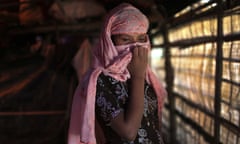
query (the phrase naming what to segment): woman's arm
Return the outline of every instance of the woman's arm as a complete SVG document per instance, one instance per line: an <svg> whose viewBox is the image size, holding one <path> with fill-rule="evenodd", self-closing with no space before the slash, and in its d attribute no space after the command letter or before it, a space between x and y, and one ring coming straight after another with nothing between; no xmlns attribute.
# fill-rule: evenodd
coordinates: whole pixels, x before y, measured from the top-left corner
<svg viewBox="0 0 240 144"><path fill-rule="evenodd" d="M137 132L140 126L143 114L144 106L144 89L145 73L148 61L148 49L140 47L138 47L133 49L133 56L131 61L129 65L128 64L128 69L131 75L131 81L129 97L127 108L111 121L111 127L123 138L130 141L134 140L137 134Z"/></svg>

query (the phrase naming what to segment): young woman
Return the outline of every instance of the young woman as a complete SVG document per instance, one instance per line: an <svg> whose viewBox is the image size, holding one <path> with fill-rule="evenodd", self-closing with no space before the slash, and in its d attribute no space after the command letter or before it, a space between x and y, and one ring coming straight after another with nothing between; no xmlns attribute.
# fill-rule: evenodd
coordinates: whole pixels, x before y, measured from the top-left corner
<svg viewBox="0 0 240 144"><path fill-rule="evenodd" d="M110 11L106 18L102 33L101 32L99 47L94 48L94 63L92 68L81 83L76 90L73 102L69 133L69 144L80 144L84 143L93 144L99 143L116 144L163 144L160 130L161 116L161 110L166 92L153 73L148 65L148 55L150 48L150 44L147 33L149 24L147 18L141 11L129 4L123 3Z"/></svg>

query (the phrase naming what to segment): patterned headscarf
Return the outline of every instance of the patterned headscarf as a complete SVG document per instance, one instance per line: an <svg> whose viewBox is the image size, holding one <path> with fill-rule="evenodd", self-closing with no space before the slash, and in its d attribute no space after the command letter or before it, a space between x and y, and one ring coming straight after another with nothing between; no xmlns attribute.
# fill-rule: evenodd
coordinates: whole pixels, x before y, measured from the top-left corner
<svg viewBox="0 0 240 144"><path fill-rule="evenodd" d="M132 55L129 48L133 45L140 45L150 49L149 39L146 43L135 43L122 46L114 46L114 45L110 37L115 34L127 34L131 33L143 34L147 33L148 28L149 24L148 20L144 14L136 8L129 4L124 3L111 10L106 18L100 38L99 46L94 48L94 56L92 69L89 71L77 88L74 97L72 105L72 110L70 122L69 135L68 144L96 144L95 129L95 101L97 78L101 72L123 82L131 77L128 70L127 71L127 66L131 60ZM148 65L146 73L146 79L149 84L152 84L158 98L158 102L159 120L161 120L161 111L164 99L166 92Z"/></svg>

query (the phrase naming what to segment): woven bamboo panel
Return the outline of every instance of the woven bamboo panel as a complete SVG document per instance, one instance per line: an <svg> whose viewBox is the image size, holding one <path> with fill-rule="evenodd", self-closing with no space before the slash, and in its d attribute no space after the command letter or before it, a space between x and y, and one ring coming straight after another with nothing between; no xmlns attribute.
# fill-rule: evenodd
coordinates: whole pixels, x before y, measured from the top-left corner
<svg viewBox="0 0 240 144"><path fill-rule="evenodd" d="M223 78L239 83L240 83L240 74L239 76L240 70L240 64L239 62L235 62L225 61L223 63Z"/></svg>
<svg viewBox="0 0 240 144"><path fill-rule="evenodd" d="M200 111L194 107L190 106L186 103L184 103L181 99L177 98L176 101L176 109L186 117L201 127L202 131L204 131L210 135L213 136L214 134L214 119L205 114L204 112ZM186 123L180 118L177 117L177 138L181 144L194 144L196 143L205 144L209 142L206 142L204 138L198 131L199 130L194 129Z"/></svg>
<svg viewBox="0 0 240 144"><path fill-rule="evenodd" d="M214 104L215 82L215 68L216 64L215 60L216 52L216 44L208 43L209 44L200 45L183 49L178 49L176 48L171 50L172 57L171 59L175 74L174 85L174 91L180 94L189 100L197 104L199 104L214 112ZM240 103L240 88L238 84L240 83L240 65L239 61L240 57L240 41L224 42L223 45L223 57L225 58L222 63L223 65L223 73L222 78L227 80L231 82L222 81L221 94L222 101L221 104L221 117L240 128L240 115L239 111ZM190 107L185 104L178 99L176 99L176 109L181 112L187 117L193 121L201 126L209 134L213 135L214 124L214 120L203 112L197 111ZM230 128L226 127L221 127L221 142L228 144L239 144L239 135L235 134ZM188 128L185 128L184 124L179 123L178 126L178 139L183 140L187 143L191 143L193 139L189 139ZM179 134L185 132L187 135Z"/></svg>
<svg viewBox="0 0 240 144"><path fill-rule="evenodd" d="M175 98L175 107L177 112L176 117L176 139L182 144L200 144L211 143L210 141L214 141L219 139L221 144L240 144L240 136L239 132L240 124L240 52L240 42L239 38L240 30L240 7L238 6L224 12L222 19L220 15L201 18L187 23L181 24L168 30L169 34L169 43L175 46L170 48L171 56L171 61L174 73L174 80L173 91L177 94ZM220 136L216 135L214 132L214 126L220 126ZM220 103L220 119L216 119L216 115L218 118L218 111L213 108L217 108ZM209 136L209 141L205 139L204 135ZM217 37L222 37L222 41L218 41ZM222 28L223 35L220 33ZM215 77L215 75L220 75L219 77ZM216 87L220 83L220 87ZM202 41L202 44L197 43ZM217 84L215 80L219 82ZM217 54L217 49L219 53Z"/></svg>
<svg viewBox="0 0 240 144"><path fill-rule="evenodd" d="M223 57L226 58L230 57L234 59L239 59L240 57L240 40L236 40L238 41L224 42L223 45Z"/></svg>
<svg viewBox="0 0 240 144"><path fill-rule="evenodd" d="M240 144L240 139L239 134L237 134L232 132L227 128L222 125L221 124L220 131L220 136L221 134L220 141L224 144Z"/></svg>
<svg viewBox="0 0 240 144"><path fill-rule="evenodd" d="M199 122L199 118L203 118L204 117L199 117L199 113L196 109L192 109L192 108L185 104L184 105L183 110L185 111L183 112L187 114L185 115L189 118L190 118L195 122Z"/></svg>
<svg viewBox="0 0 240 144"><path fill-rule="evenodd" d="M240 81L240 41L238 40L239 41L235 41L227 42L223 43L223 57L226 58L223 62L223 76L222 76L225 81L222 82L221 92L222 100L221 106L222 110L221 111L221 115L222 117L238 127L240 127L240 114L239 110L240 108L240 89L239 85ZM223 127L222 132L224 134L226 130L229 131L229 128L224 128ZM229 137L225 138L228 139L228 138Z"/></svg>
<svg viewBox="0 0 240 144"><path fill-rule="evenodd" d="M240 127L239 123L240 121L240 117L239 110L236 109L231 107L231 105L226 104L222 103L222 108L221 113L223 118L227 120L237 126Z"/></svg>
<svg viewBox="0 0 240 144"><path fill-rule="evenodd" d="M189 25L183 25L185 26L181 26L176 28L169 31L169 41L172 42L177 41L181 39L187 39L191 37L191 34L189 29Z"/></svg>
<svg viewBox="0 0 240 144"><path fill-rule="evenodd" d="M191 22L190 29L190 33L192 37L202 37L204 34L203 22L201 21L196 21L192 23Z"/></svg>
<svg viewBox="0 0 240 144"><path fill-rule="evenodd" d="M237 106L239 103L240 98L239 93L239 86L228 84L230 83L223 82L222 85L221 94L222 92L222 100L228 103L231 103L232 105Z"/></svg>
<svg viewBox="0 0 240 144"><path fill-rule="evenodd" d="M213 118L212 118L208 116L204 113L194 108L189 106L185 103L181 102L183 103L179 106L176 105L178 108L179 109L182 109L181 110L187 118L189 118L194 122L198 124L208 133L213 136L214 130L213 132L214 128L213 125L214 123ZM177 101L182 101L178 99ZM179 107L182 107L180 108Z"/></svg>
<svg viewBox="0 0 240 144"><path fill-rule="evenodd" d="M233 15L229 15L224 17L223 20L223 31L224 35L226 35L235 33L239 33L240 31L240 14L235 14Z"/></svg>
<svg viewBox="0 0 240 144"><path fill-rule="evenodd" d="M211 43L206 43L208 44L199 45L191 47L184 49L172 49L171 52L173 56L171 59L174 70L175 68L174 90L188 99L207 108L212 111L213 111L214 103L215 77L214 79L215 71L215 62L214 58L216 54L216 45Z"/></svg>
<svg viewBox="0 0 240 144"><path fill-rule="evenodd" d="M227 60L223 62L223 78L239 83L240 83L240 63L236 61L237 62L231 61L227 61ZM233 41L231 42L227 42L223 44L223 56L224 58L228 58L236 60L240 60L240 41Z"/></svg>
<svg viewBox="0 0 240 144"><path fill-rule="evenodd" d="M206 142L203 136L193 129L187 124L178 117L177 118L177 130L176 128L177 134L177 138L179 143L184 144L198 144L196 143L204 144L208 144L208 142Z"/></svg>
<svg viewBox="0 0 240 144"><path fill-rule="evenodd" d="M213 19L207 19L202 22L203 24L204 37L205 36L216 36L217 34L217 19L215 18L211 18Z"/></svg>
<svg viewBox="0 0 240 144"><path fill-rule="evenodd" d="M216 36L217 34L217 19L215 18L211 18L207 19L201 20L194 21L194 22L183 25L180 26L173 29L169 30L169 41L172 42L186 39L190 39L199 37L208 36Z"/></svg>
<svg viewBox="0 0 240 144"><path fill-rule="evenodd" d="M239 41L224 42L223 45L223 57L225 58L223 61L223 75L222 77L225 81L222 82L221 91L222 100L221 105L221 117L225 119L240 129L240 89L239 85L240 81L240 41L238 40ZM222 143L231 144L240 144L240 138L239 133L233 132L230 127L222 126L221 125L220 134L220 139ZM231 17L229 16L224 18L225 26L226 30L224 30L225 34L232 33L239 31L237 25L236 27L234 25L240 21L235 19L238 17L234 15ZM226 26L226 23L230 23L229 27ZM235 21L237 22L233 22L233 18Z"/></svg>

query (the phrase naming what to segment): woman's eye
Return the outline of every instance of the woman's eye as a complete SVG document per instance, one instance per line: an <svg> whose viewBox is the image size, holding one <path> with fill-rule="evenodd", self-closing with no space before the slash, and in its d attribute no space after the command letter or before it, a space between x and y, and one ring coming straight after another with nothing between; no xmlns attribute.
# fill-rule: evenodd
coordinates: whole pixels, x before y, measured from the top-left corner
<svg viewBox="0 0 240 144"><path fill-rule="evenodd" d="M127 37L121 37L120 41L124 44L127 44L132 42L133 40L131 38Z"/></svg>
<svg viewBox="0 0 240 144"><path fill-rule="evenodd" d="M146 42L146 36L142 36L138 38L138 42Z"/></svg>
<svg viewBox="0 0 240 144"><path fill-rule="evenodd" d="M131 40L128 38L122 38L122 41L127 42Z"/></svg>
<svg viewBox="0 0 240 144"><path fill-rule="evenodd" d="M138 39L138 42L146 42L146 39L145 38L142 38Z"/></svg>
<svg viewBox="0 0 240 144"><path fill-rule="evenodd" d="M141 42L145 42L147 40L144 38L138 40Z"/></svg>

